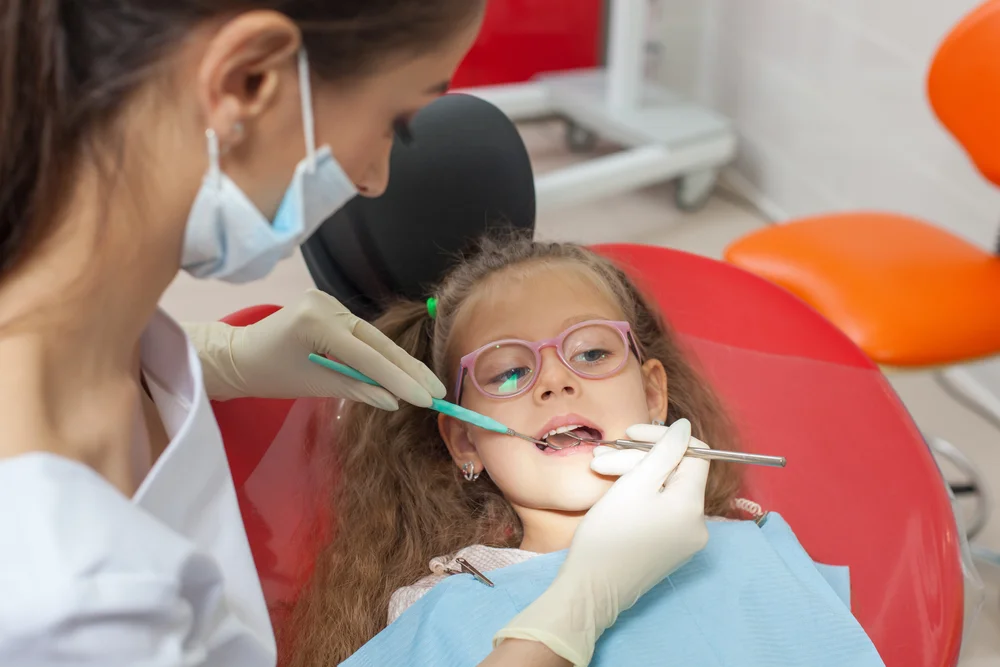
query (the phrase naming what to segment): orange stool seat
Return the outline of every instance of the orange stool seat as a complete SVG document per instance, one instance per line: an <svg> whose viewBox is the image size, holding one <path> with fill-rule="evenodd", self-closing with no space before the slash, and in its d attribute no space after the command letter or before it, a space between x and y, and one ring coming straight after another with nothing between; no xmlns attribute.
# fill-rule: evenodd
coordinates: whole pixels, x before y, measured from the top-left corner
<svg viewBox="0 0 1000 667"><path fill-rule="evenodd" d="M887 213L858 212L821 216L769 227L741 238L726 249L725 260L789 290L819 311L879 364L903 367L945 365L1000 353L1000 258L939 228L913 218Z"/></svg>

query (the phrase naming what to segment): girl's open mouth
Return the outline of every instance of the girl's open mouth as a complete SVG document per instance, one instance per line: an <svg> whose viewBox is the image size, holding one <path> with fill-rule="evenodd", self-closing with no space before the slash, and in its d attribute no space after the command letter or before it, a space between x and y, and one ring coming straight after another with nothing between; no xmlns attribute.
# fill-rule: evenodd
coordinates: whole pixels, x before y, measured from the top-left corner
<svg viewBox="0 0 1000 667"><path fill-rule="evenodd" d="M581 443L580 439L602 439L602 434L599 430L585 425L571 424L553 429L540 438L552 446L535 445L539 450L545 452L558 451L562 449L575 447Z"/></svg>

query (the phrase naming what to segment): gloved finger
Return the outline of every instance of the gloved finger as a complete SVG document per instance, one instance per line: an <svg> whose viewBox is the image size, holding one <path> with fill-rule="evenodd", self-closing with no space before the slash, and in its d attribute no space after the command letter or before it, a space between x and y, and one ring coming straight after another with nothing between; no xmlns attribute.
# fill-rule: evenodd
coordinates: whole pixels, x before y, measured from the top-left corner
<svg viewBox="0 0 1000 667"><path fill-rule="evenodd" d="M711 449L710 445L692 436L689 446L694 447L707 449Z"/></svg>
<svg viewBox="0 0 1000 667"><path fill-rule="evenodd" d="M446 388L439 378L423 363L413 357L383 334L373 325L360 319L354 329L354 336L364 342L377 351L415 380L434 398L443 398L446 394Z"/></svg>
<svg viewBox="0 0 1000 667"><path fill-rule="evenodd" d="M674 471L682 460L689 445L691 428L690 422L686 419L679 419L668 428L663 436L629 474L641 484L648 484L652 490L658 490L670 473Z"/></svg>
<svg viewBox="0 0 1000 667"><path fill-rule="evenodd" d="M656 442L665 435L670 427L648 424L636 424L626 430L626 435L630 439L642 442ZM676 477L681 474L681 465L693 472L687 474L696 480L702 471L707 480L707 467L710 462L692 457L685 457L670 477L672 485ZM697 438L691 437L689 441L689 447L696 447L710 449L710 446ZM696 464L690 465L684 465L689 461L702 461L705 465ZM704 472L700 469L704 467Z"/></svg>
<svg viewBox="0 0 1000 667"><path fill-rule="evenodd" d="M596 474L619 477L629 472L646 457L647 452L640 450L618 450L608 447L608 453L598 455L595 449L595 457L591 462L590 467Z"/></svg>
<svg viewBox="0 0 1000 667"><path fill-rule="evenodd" d="M391 394L383 388L373 386L335 373L327 369L318 367L310 370L316 376L308 381L314 396L338 397L357 402L362 402L380 409L390 411L399 410L398 400Z"/></svg>
<svg viewBox="0 0 1000 667"><path fill-rule="evenodd" d="M593 453L594 457L598 457L619 451L622 451L617 448L608 446L601 445L594 448Z"/></svg>
<svg viewBox="0 0 1000 667"><path fill-rule="evenodd" d="M645 424L636 424L626 429L626 438L640 442L655 443L660 441L667 433L670 427L661 425Z"/></svg>
<svg viewBox="0 0 1000 667"><path fill-rule="evenodd" d="M710 469L711 461L691 456L686 456L677 467L672 476L670 481L672 485L676 485L690 487L690 492L694 498L703 499ZM712 449L708 444L692 436L688 446L708 449Z"/></svg>
<svg viewBox="0 0 1000 667"><path fill-rule="evenodd" d="M665 490L670 490L670 496L685 498L687 502L696 504L703 509L708 476L710 468L710 461L693 457L684 457L663 485Z"/></svg>
<svg viewBox="0 0 1000 667"><path fill-rule="evenodd" d="M711 462L712 461L691 456L686 456L680 463L674 473L674 478L680 483L688 483L684 480L693 480L693 484L701 484L703 488L706 482ZM689 447L694 447L708 449L712 449L709 445L696 438L691 437L689 441Z"/></svg>
<svg viewBox="0 0 1000 667"><path fill-rule="evenodd" d="M676 492L672 495L679 494L690 498L692 502L699 502L703 505L704 494L710 465L710 461L684 455L674 470L669 473L663 483L664 490L669 487ZM643 442L654 441L665 436L670 427L645 424L638 424L626 430L627 438ZM687 447L710 448L707 444L691 436Z"/></svg>
<svg viewBox="0 0 1000 667"><path fill-rule="evenodd" d="M395 396L412 404L422 407L431 407L432 398L429 392L415 380L377 350L373 348L363 341L351 335L341 337L334 341L329 341L325 338L320 338L318 344L321 348L318 353L334 357L371 378Z"/></svg>

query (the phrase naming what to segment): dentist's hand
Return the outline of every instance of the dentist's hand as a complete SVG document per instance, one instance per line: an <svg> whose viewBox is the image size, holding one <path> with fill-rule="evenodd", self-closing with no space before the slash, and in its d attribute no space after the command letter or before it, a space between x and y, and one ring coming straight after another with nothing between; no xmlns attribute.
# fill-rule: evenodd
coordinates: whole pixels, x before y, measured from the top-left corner
<svg viewBox="0 0 1000 667"><path fill-rule="evenodd" d="M598 636L645 593L705 546L709 537L704 516L704 498L710 462L684 456L690 441L690 423L682 418L669 427L641 425L628 429L629 438L657 443L655 447L618 480L584 518L576 532L568 556L551 587L496 635L495 643L511 638L539 641L576 666L589 664Z"/></svg>
<svg viewBox="0 0 1000 667"><path fill-rule="evenodd" d="M309 290L297 304L282 309L248 327L234 327L221 323L185 324L184 328L198 351L203 368L206 388L210 399L219 400L250 396L266 398L337 397L360 401L388 410L399 408L396 397L416 405L429 407L432 397L444 397L445 387L424 364L414 359L370 324L354 315L335 299L318 290ZM373 387L316 365L307 359L310 353L333 357L372 378L387 389Z"/></svg>
<svg viewBox="0 0 1000 667"><path fill-rule="evenodd" d="M625 474L631 470L648 455L648 451L637 449L619 449L608 446L599 446L592 451L594 457L591 463L591 469L600 475L619 477ZM626 438L640 442L655 443L660 441L667 432L668 427L646 424L636 424L626 430ZM709 446L696 438L691 437L689 446L701 448L709 448Z"/></svg>

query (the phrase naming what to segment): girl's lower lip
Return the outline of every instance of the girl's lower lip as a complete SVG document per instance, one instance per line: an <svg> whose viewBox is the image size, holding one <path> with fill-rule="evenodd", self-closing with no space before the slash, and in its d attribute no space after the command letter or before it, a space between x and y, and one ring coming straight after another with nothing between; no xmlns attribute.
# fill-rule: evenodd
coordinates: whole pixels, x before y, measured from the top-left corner
<svg viewBox="0 0 1000 667"><path fill-rule="evenodd" d="M595 445L591 444L584 444L582 443L578 445L561 449L546 448L545 450L540 450L540 453L546 456L558 457L570 456L576 454L591 454L595 448Z"/></svg>

